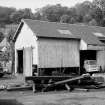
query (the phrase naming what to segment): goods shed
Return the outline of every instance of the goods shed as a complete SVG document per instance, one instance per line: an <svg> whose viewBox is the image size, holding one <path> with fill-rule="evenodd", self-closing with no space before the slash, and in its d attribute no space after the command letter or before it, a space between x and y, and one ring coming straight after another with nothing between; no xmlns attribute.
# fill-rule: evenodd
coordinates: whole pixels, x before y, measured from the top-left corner
<svg viewBox="0 0 105 105"><path fill-rule="evenodd" d="M30 76L34 75L33 72L38 74L39 75L52 75L52 73L61 73L66 72L67 75L73 71L76 73L80 73L80 67L82 67L85 59L93 59L97 60L97 52L101 50L103 51L104 49L104 44L98 40L98 38L91 32L93 31L91 27L87 26L72 25L63 23L59 23L42 21L26 19L22 20L14 36L15 46L15 73L23 74L25 76Z"/></svg>

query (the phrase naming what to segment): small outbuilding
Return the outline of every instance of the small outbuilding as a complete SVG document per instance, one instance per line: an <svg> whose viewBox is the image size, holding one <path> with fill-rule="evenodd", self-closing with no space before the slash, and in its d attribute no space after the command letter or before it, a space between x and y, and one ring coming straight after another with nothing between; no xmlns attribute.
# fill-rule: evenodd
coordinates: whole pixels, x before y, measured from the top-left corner
<svg viewBox="0 0 105 105"><path fill-rule="evenodd" d="M101 32L100 28L98 28L91 26L76 25L63 23L59 23L42 21L37 20L23 19L20 24L14 36L15 46L15 73L23 74L25 76L31 76L35 74L36 73L39 75L52 75L53 71L56 71L60 73L66 72L66 74L73 73L79 73L79 74L83 72L81 68L83 67L84 60L88 59L93 60L97 60L97 61L103 68L104 69L105 64L105 60L101 58L103 57L101 56L105 57L105 53L103 53L105 49L105 44L101 42L97 36L100 32L104 36L105 35L103 31Z"/></svg>

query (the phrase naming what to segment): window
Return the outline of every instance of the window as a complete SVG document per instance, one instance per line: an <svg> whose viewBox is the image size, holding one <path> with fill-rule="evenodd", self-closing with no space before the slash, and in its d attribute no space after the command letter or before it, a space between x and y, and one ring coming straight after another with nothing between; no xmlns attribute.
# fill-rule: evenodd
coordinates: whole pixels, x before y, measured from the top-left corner
<svg viewBox="0 0 105 105"><path fill-rule="evenodd" d="M105 35L102 33L100 33L96 32L98 33L93 33L95 36L100 37L105 37Z"/></svg>
<svg viewBox="0 0 105 105"><path fill-rule="evenodd" d="M64 30L58 29L58 32L61 34L72 35L72 33L68 30Z"/></svg>

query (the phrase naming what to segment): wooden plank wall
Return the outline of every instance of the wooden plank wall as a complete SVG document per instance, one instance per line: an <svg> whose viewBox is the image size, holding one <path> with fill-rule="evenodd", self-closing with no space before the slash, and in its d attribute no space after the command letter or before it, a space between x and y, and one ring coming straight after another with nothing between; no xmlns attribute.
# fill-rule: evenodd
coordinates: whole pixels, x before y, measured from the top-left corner
<svg viewBox="0 0 105 105"><path fill-rule="evenodd" d="M51 39L42 38L38 39L38 54L39 68L48 68L63 67L79 67L80 63L79 52L79 40L73 39L67 40L69 39Z"/></svg>

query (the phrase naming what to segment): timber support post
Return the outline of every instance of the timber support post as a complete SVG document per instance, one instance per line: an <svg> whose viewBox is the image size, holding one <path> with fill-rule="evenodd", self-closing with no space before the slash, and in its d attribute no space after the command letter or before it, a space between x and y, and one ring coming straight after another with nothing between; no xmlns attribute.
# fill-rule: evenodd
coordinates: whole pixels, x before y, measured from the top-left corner
<svg viewBox="0 0 105 105"><path fill-rule="evenodd" d="M34 80L32 83L32 87L34 94L36 91L36 85Z"/></svg>
<svg viewBox="0 0 105 105"><path fill-rule="evenodd" d="M70 86L67 84L65 84L66 89L69 91L70 91Z"/></svg>

